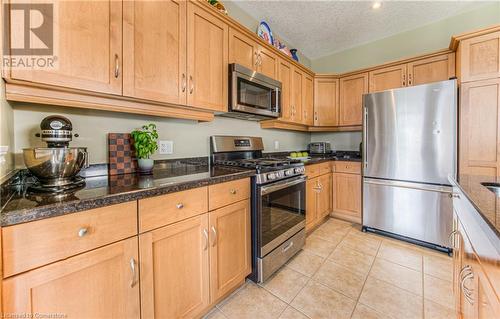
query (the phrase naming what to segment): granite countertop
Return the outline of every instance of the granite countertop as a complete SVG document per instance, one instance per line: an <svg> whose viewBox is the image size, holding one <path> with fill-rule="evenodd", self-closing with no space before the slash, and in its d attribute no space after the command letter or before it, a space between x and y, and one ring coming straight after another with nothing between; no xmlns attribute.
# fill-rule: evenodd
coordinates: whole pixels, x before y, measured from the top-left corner
<svg viewBox="0 0 500 319"><path fill-rule="evenodd" d="M34 194L30 193L28 187L30 182L25 182L2 187L2 208L0 216L0 225L3 227L81 211L120 203L184 190L253 176L256 171L244 169L223 167L211 167L206 163L193 163L177 161L156 165L152 175L144 175L128 174L111 176L105 175L89 177L85 177L85 184L82 188L61 196Z"/></svg>
<svg viewBox="0 0 500 319"><path fill-rule="evenodd" d="M484 176L478 175L460 174L456 184L462 191L479 213L481 217L500 238L500 208L497 209L497 197L494 193L480 183L487 182L495 182L500 183L500 177Z"/></svg>
<svg viewBox="0 0 500 319"><path fill-rule="evenodd" d="M311 157L307 160L303 160L304 165L311 165L329 161L346 161L361 162L362 160L360 153L356 151L338 151L338 154L335 152L328 154L314 154L309 156ZM291 153L289 152L272 152L262 154L266 157L289 159L287 156Z"/></svg>

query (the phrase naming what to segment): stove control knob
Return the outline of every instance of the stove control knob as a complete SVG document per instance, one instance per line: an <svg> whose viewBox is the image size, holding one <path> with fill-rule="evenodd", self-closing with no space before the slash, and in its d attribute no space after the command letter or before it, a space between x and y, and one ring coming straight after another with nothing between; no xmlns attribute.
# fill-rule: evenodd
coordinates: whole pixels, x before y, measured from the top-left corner
<svg viewBox="0 0 500 319"><path fill-rule="evenodd" d="M282 178L284 175L283 171L280 171L276 173L276 175L278 178Z"/></svg>
<svg viewBox="0 0 500 319"><path fill-rule="evenodd" d="M286 170L285 170L284 174L286 175L284 176L289 176L293 174L294 172L294 170L292 169L288 169Z"/></svg>
<svg viewBox="0 0 500 319"><path fill-rule="evenodd" d="M302 167L298 167L296 168L295 169L295 173L300 174L304 172L306 170Z"/></svg>
<svg viewBox="0 0 500 319"><path fill-rule="evenodd" d="M268 173L267 175L267 179L269 180L273 180L276 179L276 174L274 173Z"/></svg>

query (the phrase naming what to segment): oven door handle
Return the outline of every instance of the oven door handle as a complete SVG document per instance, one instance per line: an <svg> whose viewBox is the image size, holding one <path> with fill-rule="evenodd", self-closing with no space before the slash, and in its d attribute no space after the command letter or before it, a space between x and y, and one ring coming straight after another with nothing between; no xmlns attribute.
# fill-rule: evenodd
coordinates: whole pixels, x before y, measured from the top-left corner
<svg viewBox="0 0 500 319"><path fill-rule="evenodd" d="M305 182L307 178L306 176L299 176L299 177L287 180L269 185L264 186L260 188L260 192L261 196L266 195L273 192L295 185Z"/></svg>

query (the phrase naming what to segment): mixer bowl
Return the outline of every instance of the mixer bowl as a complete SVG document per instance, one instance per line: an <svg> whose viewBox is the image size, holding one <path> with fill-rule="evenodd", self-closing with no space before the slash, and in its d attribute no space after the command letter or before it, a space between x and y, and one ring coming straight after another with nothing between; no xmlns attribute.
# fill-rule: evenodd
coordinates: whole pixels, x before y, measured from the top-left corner
<svg viewBox="0 0 500 319"><path fill-rule="evenodd" d="M23 155L25 164L27 168L43 185L50 186L61 186L69 184L73 182L75 178L82 168L88 167L88 155L86 147L69 147L65 148L31 148L23 149Z"/></svg>

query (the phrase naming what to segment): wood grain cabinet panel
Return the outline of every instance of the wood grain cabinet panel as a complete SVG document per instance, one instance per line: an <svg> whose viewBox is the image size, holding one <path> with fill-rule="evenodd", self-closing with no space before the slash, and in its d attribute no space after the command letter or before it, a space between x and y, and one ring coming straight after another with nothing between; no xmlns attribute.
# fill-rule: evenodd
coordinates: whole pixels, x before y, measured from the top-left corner
<svg viewBox="0 0 500 319"><path fill-rule="evenodd" d="M288 62L280 58L278 68L278 80L282 83L281 102L281 115L280 120L286 121L290 121L292 118L292 67L289 62Z"/></svg>
<svg viewBox="0 0 500 319"><path fill-rule="evenodd" d="M24 70L12 68L10 76L14 79L83 90L122 95L122 1L107 0L105 1L61 1L54 5L58 18L54 20L54 29L58 31L54 41L54 54L57 58L54 69L34 69Z"/></svg>
<svg viewBox="0 0 500 319"><path fill-rule="evenodd" d="M214 210L242 200L250 198L250 182L249 178L244 178L246 179L241 179L213 185L209 185L209 211Z"/></svg>
<svg viewBox="0 0 500 319"><path fill-rule="evenodd" d="M407 68L408 74L407 85L410 86L423 84L440 81L447 80L455 76L455 53L449 53L408 63Z"/></svg>
<svg viewBox="0 0 500 319"><path fill-rule="evenodd" d="M318 179L320 190L318 194L317 209L317 213L318 217L322 219L330 214L331 210L331 202L332 178L331 174L325 174L318 177Z"/></svg>
<svg viewBox="0 0 500 319"><path fill-rule="evenodd" d="M259 45L257 56L257 71L273 79L277 79L278 71L278 65L279 59L277 55L269 50Z"/></svg>
<svg viewBox="0 0 500 319"><path fill-rule="evenodd" d="M125 318L136 319L140 317L138 250L137 236L129 239L66 259L4 280L2 285L3 295L3 313L24 315L31 314L36 318L35 314L60 314L67 318Z"/></svg>
<svg viewBox="0 0 500 319"><path fill-rule="evenodd" d="M318 183L318 178L308 178L306 182L306 231L309 231L314 228L316 224L318 219L317 210L317 194L319 190Z"/></svg>
<svg viewBox="0 0 500 319"><path fill-rule="evenodd" d="M339 126L345 126L362 125L362 95L368 93L368 73L359 74L340 78L340 87L339 122Z"/></svg>
<svg viewBox="0 0 500 319"><path fill-rule="evenodd" d="M333 215L340 218L347 219L354 222L361 223L361 176L357 174L333 173L332 176L332 206Z"/></svg>
<svg viewBox="0 0 500 319"><path fill-rule="evenodd" d="M187 90L186 63L186 29L187 1L168 0L166 1L123 1L123 10L124 27L123 36L123 76L123 95L138 98L174 104L186 104Z"/></svg>
<svg viewBox="0 0 500 319"><path fill-rule="evenodd" d="M315 78L314 83L314 126L335 126L339 124L339 80L331 78Z"/></svg>
<svg viewBox="0 0 500 319"><path fill-rule="evenodd" d="M190 318L199 316L209 305L209 250L208 227L208 214L204 214L143 234L139 236L140 247L141 307L141 318Z"/></svg>
<svg viewBox="0 0 500 319"><path fill-rule="evenodd" d="M251 244L250 201L247 199L219 209L209 213L210 217L209 231L210 245L210 270L211 302L215 303L244 282L245 278L251 271Z"/></svg>
<svg viewBox="0 0 500 319"><path fill-rule="evenodd" d="M191 2L187 2L187 60L188 72L187 87L188 95L187 100L189 105L194 107L216 111L227 111L228 97L228 55L229 27L225 22L206 10L200 6Z"/></svg>
<svg viewBox="0 0 500 319"><path fill-rule="evenodd" d="M405 63L400 65L392 66L379 69L369 72L369 92L375 92L398 88L407 86L407 77L406 79L407 67Z"/></svg>
<svg viewBox="0 0 500 319"><path fill-rule="evenodd" d="M303 108L303 87L304 77L302 71L294 67L292 70L292 78L291 101L291 118L292 122L298 123L302 123L303 116L302 112Z"/></svg>
<svg viewBox="0 0 500 319"><path fill-rule="evenodd" d="M252 70L256 70L257 64L258 45L256 41L247 36L233 28L229 28L229 63L236 63L248 68Z"/></svg>
<svg viewBox="0 0 500 319"><path fill-rule="evenodd" d="M303 113L302 123L309 126L314 126L314 83L313 78L308 75L304 73L303 78L302 99L303 97L303 109L302 113Z"/></svg>
<svg viewBox="0 0 500 319"><path fill-rule="evenodd" d="M500 32L494 32L461 41L459 47L459 54L460 78L461 82L466 82L473 81L496 78L500 77Z"/></svg>
<svg viewBox="0 0 500 319"><path fill-rule="evenodd" d="M498 155L499 152L498 147L500 140L498 127L500 127L499 115L500 109L500 79L496 79L470 82L462 84L461 91L460 124L460 172L466 174L476 172L479 170L484 174L495 176L499 174L500 162Z"/></svg>

